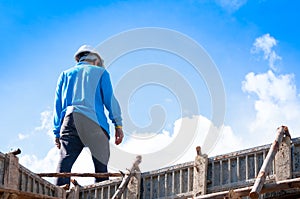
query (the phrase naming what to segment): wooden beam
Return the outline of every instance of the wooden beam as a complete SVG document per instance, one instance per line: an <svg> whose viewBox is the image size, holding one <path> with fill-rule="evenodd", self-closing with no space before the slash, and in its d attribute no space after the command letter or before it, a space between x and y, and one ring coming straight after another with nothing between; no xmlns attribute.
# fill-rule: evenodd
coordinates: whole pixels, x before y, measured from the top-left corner
<svg viewBox="0 0 300 199"><path fill-rule="evenodd" d="M276 182L276 183L265 184L262 189L260 193L262 194L276 191L280 190L295 189L297 188L298 190L300 187L300 178L295 178L293 179L285 180ZM201 196L195 197L194 199L219 199L230 198L228 197L230 193L234 193L234 196L237 197L241 197L248 196L249 193L253 187L254 186L249 186L251 187L246 187L233 190L225 191L214 193L208 194ZM300 193L300 190L297 191Z"/></svg>
<svg viewBox="0 0 300 199"><path fill-rule="evenodd" d="M286 126L282 126L277 129L277 131L275 140L273 143L270 148L266 158L265 159L256 179L251 191L249 195L251 199L257 199L263 186L267 175L268 175L269 171L270 165L274 159L275 156L279 148L279 146L282 141L284 135L289 135L288 129Z"/></svg>
<svg viewBox="0 0 300 199"><path fill-rule="evenodd" d="M137 156L135 162L134 162L132 167L129 172L129 174L125 175L125 176L122 181L120 185L115 193L112 198L113 199L120 199L122 195L126 189L129 182L131 178L132 177L138 172L140 172L140 170L138 166L141 162L141 158L142 158L141 156Z"/></svg>
<svg viewBox="0 0 300 199"><path fill-rule="evenodd" d="M70 177L74 176L79 177L93 177L97 178L114 177L120 177L124 176L120 173L38 173L37 175L41 177Z"/></svg>

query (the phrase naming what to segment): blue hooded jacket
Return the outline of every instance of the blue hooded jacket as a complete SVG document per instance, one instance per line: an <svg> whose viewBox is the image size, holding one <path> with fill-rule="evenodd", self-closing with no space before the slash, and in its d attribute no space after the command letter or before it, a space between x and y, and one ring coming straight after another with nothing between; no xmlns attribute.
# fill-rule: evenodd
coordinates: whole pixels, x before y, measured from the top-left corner
<svg viewBox="0 0 300 199"><path fill-rule="evenodd" d="M108 110L109 118L115 126L122 126L121 110L119 104L114 95L109 73L102 67L91 65L86 62L79 62L76 66L67 70L62 72L58 80L55 94L54 111L54 127L53 131L56 138L60 138L60 130L64 116L70 112L77 112L82 114L89 118L101 126L109 134L110 134L108 122L104 111L104 107Z"/></svg>

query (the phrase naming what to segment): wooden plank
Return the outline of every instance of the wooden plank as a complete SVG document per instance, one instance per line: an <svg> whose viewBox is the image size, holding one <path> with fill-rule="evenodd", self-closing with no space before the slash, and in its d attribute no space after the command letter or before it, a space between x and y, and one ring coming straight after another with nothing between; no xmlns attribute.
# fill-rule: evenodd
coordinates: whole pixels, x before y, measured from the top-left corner
<svg viewBox="0 0 300 199"><path fill-rule="evenodd" d="M122 181L120 185L115 193L112 198L113 199L120 199L122 195L126 189L128 184L130 180L136 173L140 173L140 170L138 166L141 162L142 157L141 156L137 156L135 161L129 172L129 174L125 175L125 176ZM137 187L137 191L140 187L138 182L136 189ZM136 198L140 197L139 196L139 194L137 194Z"/></svg>
<svg viewBox="0 0 300 199"><path fill-rule="evenodd" d="M281 190L295 189L295 193L297 190L298 194L300 192L299 187L300 189L300 178L294 178L296 179L291 179L277 182L275 183L265 184L262 189L260 193L262 194L276 191ZM234 192L234 195L237 197L241 197L248 196L248 195L253 187L254 186L249 186L251 187L246 187L233 190L219 192L215 193L207 194L202 196L194 197L194 199L223 199L227 197L230 193Z"/></svg>
<svg viewBox="0 0 300 199"><path fill-rule="evenodd" d="M269 173L269 168L272 163L277 152L280 144L282 140L284 135L289 135L288 130L289 129L285 126L282 126L277 129L276 137L275 140L271 146L266 158L263 163L252 189L249 195L251 199L256 199L259 197L260 191L262 188L265 181L266 177Z"/></svg>
<svg viewBox="0 0 300 199"><path fill-rule="evenodd" d="M124 176L120 173L69 173L65 172L67 173L38 173L37 175L41 177L70 177L74 176L79 177L94 177L98 178L113 177L122 177Z"/></svg>
<svg viewBox="0 0 300 199"><path fill-rule="evenodd" d="M6 189L0 188L0 193L12 195L15 195L19 197L19 198L26 199L40 199L38 198L47 199L64 199L64 197L55 197L39 194L32 193L28 192L19 191L19 190L10 189Z"/></svg>

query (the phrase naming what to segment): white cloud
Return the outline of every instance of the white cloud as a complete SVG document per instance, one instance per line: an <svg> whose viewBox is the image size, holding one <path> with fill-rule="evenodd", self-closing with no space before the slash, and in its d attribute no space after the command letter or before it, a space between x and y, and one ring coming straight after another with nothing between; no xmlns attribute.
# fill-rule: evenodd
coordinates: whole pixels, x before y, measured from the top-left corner
<svg viewBox="0 0 300 199"><path fill-rule="evenodd" d="M163 131L163 132L159 134L153 133L148 133L147 136L144 132L143 135L144 139L140 139L138 134L132 134L131 136L124 144L120 145L120 148L125 151L131 153L136 153L137 149L141 155L146 153L155 152L160 150L169 144L172 140L173 139L169 132L165 131ZM144 137L148 137L148 139L146 138Z"/></svg>
<svg viewBox="0 0 300 199"><path fill-rule="evenodd" d="M216 0L217 5L218 4L225 9L230 12L233 12L237 10L245 4L247 3L247 0Z"/></svg>
<svg viewBox="0 0 300 199"><path fill-rule="evenodd" d="M215 155L220 155L226 153L240 150L244 148L244 146L243 139L240 137L234 134L234 133L230 126L224 126L222 130L222 132L221 136L214 149L210 155L214 156Z"/></svg>
<svg viewBox="0 0 300 199"><path fill-rule="evenodd" d="M250 135L249 136L248 142L255 146L272 142L275 137L276 128L282 125L288 126L292 137L296 137L300 134L295 130L300 128L299 118L300 116L300 101L295 82L295 78L294 74L277 74L275 63L276 61L282 59L275 52L273 49L277 44L277 40L268 34L265 34L255 40L251 52L256 53L263 52L264 58L269 61L270 70L264 73L260 73L256 74L252 72L248 73L245 77L245 79L242 83L242 90L249 95L249 97L255 96L254 105L255 116L254 120L250 121L247 129Z"/></svg>
<svg viewBox="0 0 300 199"><path fill-rule="evenodd" d="M35 131L45 131L51 136L53 136L52 129L53 112L49 110L46 110L40 113L40 115L41 125L35 128Z"/></svg>
<svg viewBox="0 0 300 199"><path fill-rule="evenodd" d="M294 83L294 75L290 74L284 75L278 75L276 76L270 69L269 71L265 73L257 74L257 75L252 72L247 74L242 84L242 90L245 92L253 93L257 95L260 100L277 102L280 103L285 103L296 100L296 87Z"/></svg>
<svg viewBox="0 0 300 199"><path fill-rule="evenodd" d="M19 133L18 135L18 139L21 140L23 140L29 137L30 135L29 134L25 134Z"/></svg>
<svg viewBox="0 0 300 199"><path fill-rule="evenodd" d="M253 138L259 136L259 139L256 140L256 145L261 144L265 144L271 142L275 138L275 134L276 128L282 125L286 125L289 127L292 137L299 135L295 130L300 128L299 117L300 119L300 101L298 96L294 78L293 74L278 75L274 74L270 69L268 72L259 74L250 73L246 75L245 80L242 86L243 91L247 93L252 94L257 98L254 102L254 106L256 114L255 120L249 124L249 131Z"/></svg>
<svg viewBox="0 0 300 199"><path fill-rule="evenodd" d="M277 69L275 65L275 62L282 59L281 58L281 57L277 55L275 51L273 49L277 44L277 40L269 34L266 34L262 36L257 38L253 44L253 48L251 49L251 53L258 53L263 52L265 61L266 60L268 60L269 64L269 66L272 70L276 71Z"/></svg>
<svg viewBox="0 0 300 199"><path fill-rule="evenodd" d="M49 110L46 110L40 113L40 119L41 123L40 126L34 128L34 130L30 133L26 134L20 133L18 134L18 138L19 140L23 140L29 138L39 132L43 132L47 133L52 140L53 137L52 126L53 112Z"/></svg>
<svg viewBox="0 0 300 199"><path fill-rule="evenodd" d="M210 120L203 116L199 115L194 117L193 120L198 120L198 124L200 124L197 130L195 138L190 146L183 156L177 161L177 163L181 163L189 161L193 161L196 154L196 148L197 146L201 146L201 148L204 144L205 136L206 138L208 132L212 133L210 128L213 128L214 131L219 131L214 134L218 135L214 138L215 140L214 145L208 147L207 150L209 150L209 153L208 153L209 157L216 155L218 155L238 150L242 148L242 140L235 135L232 130L231 127L227 126L223 126L219 128L215 127ZM208 151L202 148L202 153L207 153ZM183 118L184 121L188 118ZM183 131L185 131L184 128Z"/></svg>
<svg viewBox="0 0 300 199"><path fill-rule="evenodd" d="M174 131L170 133L166 131L153 137L149 136L149 139L135 139L134 136L130 137L125 143L120 146L120 148L128 152L135 154L137 153L142 154L153 153L158 152L157 157L159 158L151 161L156 161L164 154L159 154L158 151L168 146L175 138L180 132L185 134L190 133L194 133L194 138L186 149L185 153L181 157L178 153L178 159L174 163L181 163L189 161L193 161L196 154L195 150L196 146L203 146L205 138L208 132L212 130L222 132L215 132L216 136L213 140L212 145L203 150L203 153L207 153L209 149L209 156L229 152L240 149L242 146L242 140L236 137L229 126L224 126L220 128L214 127L211 121L205 117L200 115L189 117L177 119L174 123ZM159 169L157 168L151 168L151 165L142 164L141 168L145 170L154 169ZM195 130L194 126L197 126L196 132ZM182 148L182 146L178 146L178 148Z"/></svg>

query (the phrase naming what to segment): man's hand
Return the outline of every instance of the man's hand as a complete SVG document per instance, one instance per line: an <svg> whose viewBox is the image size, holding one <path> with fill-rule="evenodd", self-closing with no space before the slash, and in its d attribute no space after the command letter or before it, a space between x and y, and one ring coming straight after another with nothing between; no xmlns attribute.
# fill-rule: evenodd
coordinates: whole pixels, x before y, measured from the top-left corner
<svg viewBox="0 0 300 199"><path fill-rule="evenodd" d="M61 143L59 138L55 138L55 144L59 150L61 147Z"/></svg>
<svg viewBox="0 0 300 199"><path fill-rule="evenodd" d="M115 144L118 145L122 142L124 136L122 128L115 128Z"/></svg>

